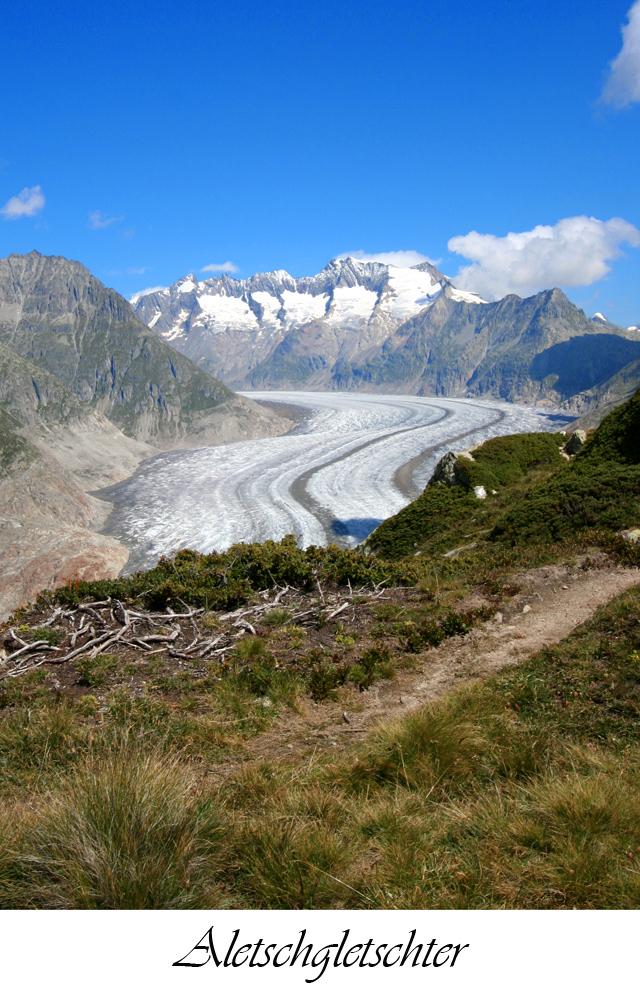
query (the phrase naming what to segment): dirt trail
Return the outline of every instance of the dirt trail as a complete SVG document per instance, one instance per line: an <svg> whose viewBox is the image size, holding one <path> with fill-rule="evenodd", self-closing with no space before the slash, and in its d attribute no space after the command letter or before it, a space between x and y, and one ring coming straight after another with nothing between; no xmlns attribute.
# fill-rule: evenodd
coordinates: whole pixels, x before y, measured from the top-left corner
<svg viewBox="0 0 640 1000"><path fill-rule="evenodd" d="M301 756L347 746L363 738L377 724L398 718L422 704L437 699L458 684L491 676L507 665L521 662L546 645L553 645L565 638L576 627L589 619L598 608L634 585L640 584L640 569L615 566L602 557L600 565L592 569L570 568L565 565L543 567L519 575L513 579L521 590L494 619L464 636L453 638L419 656L416 670L401 672L393 681L381 681L364 693L347 695L337 702L305 702L299 713L288 710L282 714L278 725L248 743L244 748L243 761L295 759ZM218 773L227 774L239 765L229 762Z"/></svg>

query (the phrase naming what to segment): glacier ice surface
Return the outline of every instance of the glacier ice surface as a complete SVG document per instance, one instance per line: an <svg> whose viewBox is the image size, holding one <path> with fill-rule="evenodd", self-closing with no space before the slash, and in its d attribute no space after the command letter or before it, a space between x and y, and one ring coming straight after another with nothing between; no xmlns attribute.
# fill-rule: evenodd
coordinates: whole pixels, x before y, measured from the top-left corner
<svg viewBox="0 0 640 1000"><path fill-rule="evenodd" d="M490 437L517 432L558 428L558 415L546 410L493 401L327 392L259 391L244 394L255 399L303 406L308 416L294 432L282 437L244 441L226 445L165 453L143 463L131 478L99 493L115 505L105 531L120 538L132 551L126 572L153 565L161 555L186 547L203 552L221 551L235 543L279 539L291 532L302 546L332 542L353 547L383 519L393 515L424 488L439 458L448 450L462 450ZM414 470L408 492L404 492L395 472L418 456L424 457Z"/></svg>

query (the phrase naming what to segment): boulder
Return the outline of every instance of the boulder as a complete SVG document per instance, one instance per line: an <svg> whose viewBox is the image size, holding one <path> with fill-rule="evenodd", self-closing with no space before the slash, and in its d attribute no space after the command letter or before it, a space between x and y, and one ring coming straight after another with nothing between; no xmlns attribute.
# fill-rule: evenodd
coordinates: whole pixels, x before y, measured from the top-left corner
<svg viewBox="0 0 640 1000"><path fill-rule="evenodd" d="M448 452L440 459L435 468L433 475L429 481L429 485L440 483L449 486L460 486L467 487L470 485L468 476L465 471L460 465L458 461L458 454L452 452Z"/></svg>
<svg viewBox="0 0 640 1000"><path fill-rule="evenodd" d="M582 448L586 440L587 436L585 431L581 429L575 429L564 447L565 452L569 455L576 455Z"/></svg>
<svg viewBox="0 0 640 1000"><path fill-rule="evenodd" d="M640 528L632 528L620 532L621 537L626 541L632 544L636 545L640 544Z"/></svg>

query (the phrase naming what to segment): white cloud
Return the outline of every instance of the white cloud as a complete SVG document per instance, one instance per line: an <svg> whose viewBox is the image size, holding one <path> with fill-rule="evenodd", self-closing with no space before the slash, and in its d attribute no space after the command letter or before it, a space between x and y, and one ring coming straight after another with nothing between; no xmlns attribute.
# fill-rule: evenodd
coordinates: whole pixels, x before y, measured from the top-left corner
<svg viewBox="0 0 640 1000"><path fill-rule="evenodd" d="M554 226L539 225L529 232L511 233L503 237L473 232L448 240L449 249L472 261L470 265L463 267L453 281L460 288L478 293L488 299L498 299L511 292L526 296L545 288L561 285L569 286L588 285L602 278L611 270L607 262L622 255L621 243L640 246L640 230L621 218L613 218L606 222L584 216L562 219Z"/></svg>
<svg viewBox="0 0 640 1000"><path fill-rule="evenodd" d="M130 267L127 269L127 273L133 275L141 275L145 274L148 269L149 271L149 266L144 266L140 267Z"/></svg>
<svg viewBox="0 0 640 1000"><path fill-rule="evenodd" d="M236 273L241 269L231 261L227 261L220 264L213 263L200 268L201 272L207 272L214 273L221 272Z"/></svg>
<svg viewBox="0 0 640 1000"><path fill-rule="evenodd" d="M622 26L623 45L619 54L610 64L610 71L600 99L603 103L607 103L619 108L635 102L640 102L640 0L636 0L627 14L628 24Z"/></svg>
<svg viewBox="0 0 640 1000"><path fill-rule="evenodd" d="M374 262L394 265L398 267L408 268L418 264L427 262L433 264L437 263L434 260L415 250L403 250L374 253L367 253L361 250L341 255L341 258L352 257L363 262Z"/></svg>
<svg viewBox="0 0 640 1000"><path fill-rule="evenodd" d="M0 212L7 219L15 219L23 216L32 217L44 207L45 203L45 198L41 191L41 187L38 185L32 188L25 187L20 194L9 199Z"/></svg>
<svg viewBox="0 0 640 1000"><path fill-rule="evenodd" d="M166 291L166 288L163 286L152 286L144 289L136 293L131 296L129 301L134 304L142 297L148 294L161 291Z"/></svg>
<svg viewBox="0 0 640 1000"><path fill-rule="evenodd" d="M102 229L121 221L123 217L110 217L98 210L89 213L89 223L92 228L97 229Z"/></svg>

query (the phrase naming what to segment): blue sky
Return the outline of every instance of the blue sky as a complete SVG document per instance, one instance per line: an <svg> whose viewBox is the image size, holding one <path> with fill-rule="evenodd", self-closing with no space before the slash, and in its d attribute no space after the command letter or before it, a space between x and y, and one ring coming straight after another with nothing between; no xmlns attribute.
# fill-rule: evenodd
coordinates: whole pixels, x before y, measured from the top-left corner
<svg viewBox="0 0 640 1000"><path fill-rule="evenodd" d="M4 94L0 151L0 256L32 250L80 259L102 280L127 296L144 287L168 284L191 271L204 278L206 265L236 267L238 276L283 267L295 276L317 272L331 257L348 252L415 251L440 262L441 269L490 297L559 284L590 314L598 310L623 326L640 323L640 40L640 2L634 4L623 51L622 25L626 24L632 0L435 3L406 0L357 0L186 5L173 3L36 3L20 9L15 4L3 14L0 69Z"/></svg>

